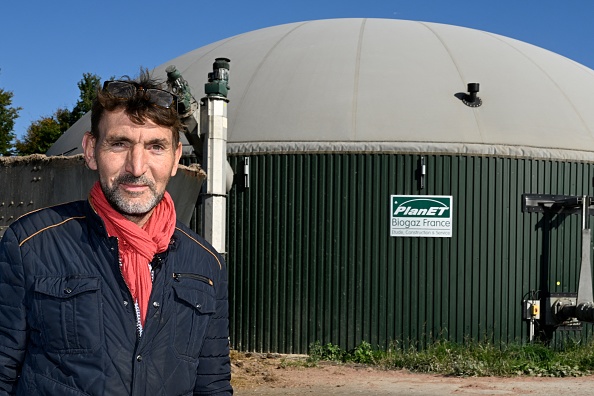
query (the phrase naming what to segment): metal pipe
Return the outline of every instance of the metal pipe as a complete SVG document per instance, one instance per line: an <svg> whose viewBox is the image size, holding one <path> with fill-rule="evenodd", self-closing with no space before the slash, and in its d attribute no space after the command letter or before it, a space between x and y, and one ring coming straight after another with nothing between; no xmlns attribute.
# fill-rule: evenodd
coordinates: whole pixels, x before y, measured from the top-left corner
<svg viewBox="0 0 594 396"><path fill-rule="evenodd" d="M578 304L575 310L574 317L583 322L594 323L594 302L585 302L587 303Z"/></svg>
<svg viewBox="0 0 594 396"><path fill-rule="evenodd" d="M250 172L250 168L249 161L250 163L250 158L246 156L245 158L244 156L244 188L249 188L250 180L250 175L249 170Z"/></svg>
<svg viewBox="0 0 594 396"><path fill-rule="evenodd" d="M229 60L225 58L218 58L213 65L213 72L208 74L208 81L205 85L206 97L202 99L200 123L205 140L203 157L207 175L206 190L204 194L204 204L203 229L205 239L210 242L219 253L226 255L226 242L225 238L226 228L227 164L227 106L228 76Z"/></svg>

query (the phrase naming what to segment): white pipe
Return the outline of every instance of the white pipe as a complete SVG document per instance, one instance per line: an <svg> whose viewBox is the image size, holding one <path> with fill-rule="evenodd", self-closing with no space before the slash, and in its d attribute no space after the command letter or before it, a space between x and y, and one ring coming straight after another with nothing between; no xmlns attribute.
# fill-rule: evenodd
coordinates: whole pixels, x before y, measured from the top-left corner
<svg viewBox="0 0 594 396"><path fill-rule="evenodd" d="M204 236L219 253L226 254L225 236L226 228L226 200L228 180L228 164L226 156L227 136L227 100L219 96L210 96L205 98L201 107L201 127L206 140L205 142L203 159L205 163L207 176L206 183L206 192L204 200L204 209L203 226Z"/></svg>

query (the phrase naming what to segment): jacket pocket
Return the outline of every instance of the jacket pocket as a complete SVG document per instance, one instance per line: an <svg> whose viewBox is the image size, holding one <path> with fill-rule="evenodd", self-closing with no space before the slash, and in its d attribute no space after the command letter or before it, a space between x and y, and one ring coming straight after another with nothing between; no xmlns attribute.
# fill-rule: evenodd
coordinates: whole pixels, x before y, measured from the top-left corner
<svg viewBox="0 0 594 396"><path fill-rule="evenodd" d="M56 380L38 373L34 373L29 369L24 375L26 379L20 378L16 395L19 396L48 395L71 396L89 396L89 394L80 390L59 382Z"/></svg>
<svg viewBox="0 0 594 396"><path fill-rule="evenodd" d="M102 330L102 323L100 279L92 276L78 275L71 276L37 277L34 282L35 300L34 304L37 317L41 340L43 348L51 352L68 353L89 353L94 351L100 346Z"/></svg>
<svg viewBox="0 0 594 396"><path fill-rule="evenodd" d="M216 299L214 295L214 289L211 282L204 282L203 277L193 274L176 274L181 275L173 285L176 303L176 313L175 317L176 325L174 329L173 340L174 350L179 357L195 359L198 358L211 317L216 312Z"/></svg>

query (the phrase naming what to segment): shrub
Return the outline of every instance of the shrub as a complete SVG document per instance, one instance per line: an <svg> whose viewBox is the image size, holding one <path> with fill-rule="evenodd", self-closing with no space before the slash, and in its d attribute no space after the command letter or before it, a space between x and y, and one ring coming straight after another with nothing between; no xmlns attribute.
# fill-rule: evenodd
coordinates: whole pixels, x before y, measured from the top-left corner
<svg viewBox="0 0 594 396"><path fill-rule="evenodd" d="M460 343L439 339L421 349L409 343L393 342L387 350L373 349L371 345L365 341L353 349L347 352L336 345L329 343L323 345L317 342L310 346L309 362L329 361L345 363L354 363L374 365L386 369L405 369L415 372L433 373L457 376L514 376L519 375L561 377L588 375L594 371L594 344L570 344L558 349L542 344L503 344L497 345L486 340L481 342L469 340Z"/></svg>

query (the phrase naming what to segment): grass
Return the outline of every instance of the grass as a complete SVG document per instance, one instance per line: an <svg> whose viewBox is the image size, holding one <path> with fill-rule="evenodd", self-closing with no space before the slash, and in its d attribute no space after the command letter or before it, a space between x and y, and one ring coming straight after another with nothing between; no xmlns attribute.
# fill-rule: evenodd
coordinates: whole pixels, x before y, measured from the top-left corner
<svg viewBox="0 0 594 396"><path fill-rule="evenodd" d="M524 375L529 376L555 377L582 376L594 373L594 343L585 344L573 343L557 349L541 344L520 344L496 345L487 341L478 342L469 339L463 343L456 343L445 340L438 340L421 350L395 342L386 350L375 349L365 341L352 350L346 351L335 345L316 342L310 346L310 353L306 364L314 365L321 361L327 361L373 365L385 369L405 369L415 372L430 373L454 376L499 376L504 377Z"/></svg>

